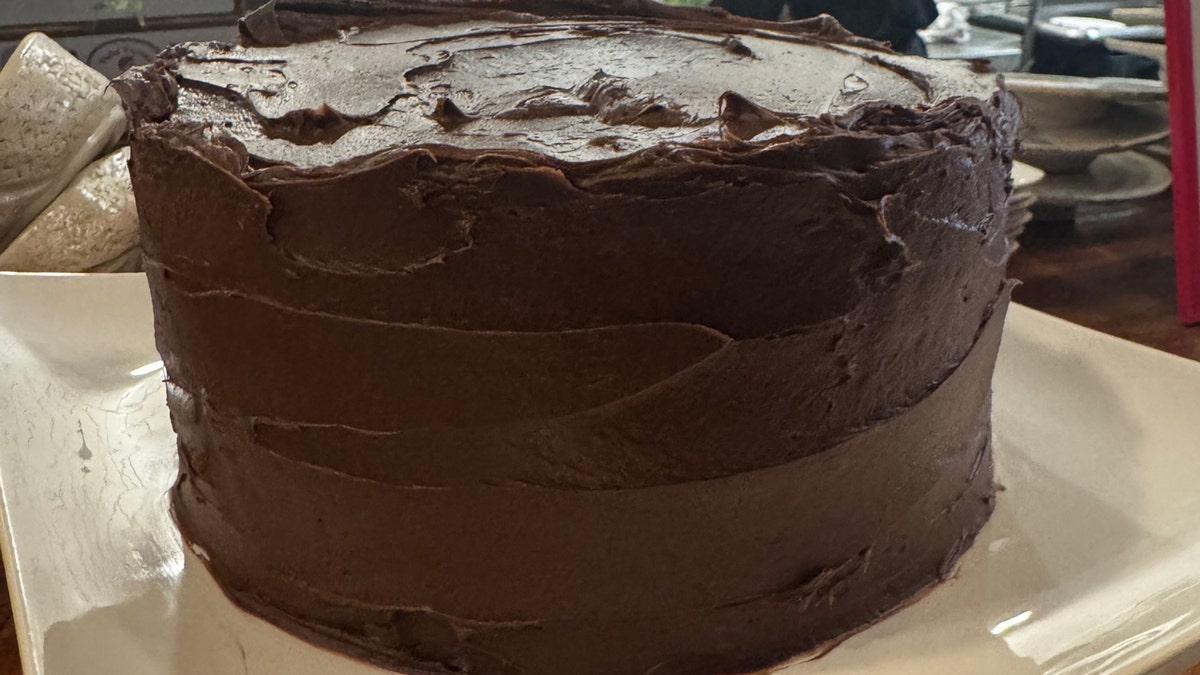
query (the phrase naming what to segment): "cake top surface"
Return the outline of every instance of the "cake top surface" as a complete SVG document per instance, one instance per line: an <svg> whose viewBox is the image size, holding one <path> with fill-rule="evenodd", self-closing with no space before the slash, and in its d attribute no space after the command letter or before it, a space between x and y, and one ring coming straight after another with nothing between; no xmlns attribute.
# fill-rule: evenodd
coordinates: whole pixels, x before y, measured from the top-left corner
<svg viewBox="0 0 1200 675"><path fill-rule="evenodd" d="M395 147L439 146L535 154L570 163L611 159L663 144L700 145L730 140L762 142L804 134L807 122L825 113L840 114L870 100L923 108L958 96L988 100L997 88L996 76L977 73L970 64L902 56L848 33L828 18L779 24L737 18L716 10L669 7L646 0L460 0L448 2L272 3L242 21L243 44L191 43L166 52L157 64L125 76L119 87L135 121L220 126L261 163L325 166Z"/></svg>

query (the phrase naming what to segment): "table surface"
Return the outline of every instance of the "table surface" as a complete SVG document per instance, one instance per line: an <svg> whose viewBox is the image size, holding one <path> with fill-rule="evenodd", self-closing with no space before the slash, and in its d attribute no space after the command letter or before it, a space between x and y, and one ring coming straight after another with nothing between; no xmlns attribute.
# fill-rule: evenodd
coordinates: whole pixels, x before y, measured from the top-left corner
<svg viewBox="0 0 1200 675"><path fill-rule="evenodd" d="M1170 195L1143 202L1132 210L1104 220L1095 219L1073 225L1069 223L1031 222L1021 242L1022 248L1012 258L1011 275L1025 282L1014 294L1017 301L1092 328L1200 361L1200 328L1183 328L1174 317L1174 266ZM15 633L7 596L0 585L0 675L21 675ZM1187 675L1200 675L1199 665Z"/></svg>
<svg viewBox="0 0 1200 675"><path fill-rule="evenodd" d="M1009 275L1023 282L1014 294L1015 301L1085 326L1195 360L1200 360L1200 327L1186 328L1177 322L1171 203L1170 194L1144 201L1129 211L1116 206L1117 217L1074 224L1065 222L1031 222L1020 241L1022 247L1012 258Z"/></svg>

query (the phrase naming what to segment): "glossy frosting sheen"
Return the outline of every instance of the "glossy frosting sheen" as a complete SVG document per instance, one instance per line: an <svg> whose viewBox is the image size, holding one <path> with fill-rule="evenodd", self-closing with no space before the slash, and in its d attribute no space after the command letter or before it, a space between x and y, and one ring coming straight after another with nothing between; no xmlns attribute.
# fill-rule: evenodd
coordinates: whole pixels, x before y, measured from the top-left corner
<svg viewBox="0 0 1200 675"><path fill-rule="evenodd" d="M463 15L442 26L396 25L342 29L337 40L279 47L242 48L213 43L186 47L172 68L179 90L173 121L220 122L258 158L302 165L326 165L400 145L451 144L460 148L521 150L573 162L610 159L666 143L716 141L725 136L765 138L801 132L806 125L789 114L844 113L863 101L880 100L907 105L936 103L956 94L989 99L995 82L966 75L966 64L917 62L864 46L815 39L807 30L821 24L751 29L751 23L738 32L703 32L612 17L585 21L564 19L522 24L466 20ZM250 34L273 33L262 27Z"/></svg>
<svg viewBox="0 0 1200 675"><path fill-rule="evenodd" d="M279 3L246 18L243 47L185 44L117 83L134 124L132 170L182 466L173 504L181 528L236 603L305 638L403 672L556 675L706 675L751 671L822 648L890 612L948 574L991 512L990 377L1007 302L1005 216L1016 109L997 81L966 66L896 56L825 21L770 24L635 1L458 0L453 2Z"/></svg>

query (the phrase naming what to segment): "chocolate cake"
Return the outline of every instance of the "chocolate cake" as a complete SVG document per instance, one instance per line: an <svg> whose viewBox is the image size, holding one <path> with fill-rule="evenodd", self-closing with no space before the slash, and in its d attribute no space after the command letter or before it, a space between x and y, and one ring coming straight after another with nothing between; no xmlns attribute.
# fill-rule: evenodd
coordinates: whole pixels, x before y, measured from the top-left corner
<svg viewBox="0 0 1200 675"><path fill-rule="evenodd" d="M188 44L117 83L133 124L131 165L181 467L172 505L183 535L237 605L309 641L400 672L488 675L709 675L755 671L826 647L886 615L949 575L993 509L989 386L1007 303L1005 213L1016 110L997 78L968 65L899 56L824 19L775 24L634 0L412 0L383 2L276 2L242 21L243 45Z"/></svg>

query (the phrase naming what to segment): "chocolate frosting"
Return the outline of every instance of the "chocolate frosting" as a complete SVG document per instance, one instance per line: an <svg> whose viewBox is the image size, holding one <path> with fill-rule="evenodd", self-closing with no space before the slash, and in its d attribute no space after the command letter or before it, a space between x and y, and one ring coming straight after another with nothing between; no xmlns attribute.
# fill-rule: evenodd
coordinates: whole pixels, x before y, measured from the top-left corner
<svg viewBox="0 0 1200 675"><path fill-rule="evenodd" d="M992 509L988 390L1008 294L1004 223L1016 112L997 80L962 65L903 57L848 34L828 19L774 25L641 1L277 2L243 20L244 45L184 44L116 83L134 123L132 172L182 471L172 499L180 527L236 603L302 637L403 672L556 675L702 675L755 670L831 643L884 615L948 574Z"/></svg>

